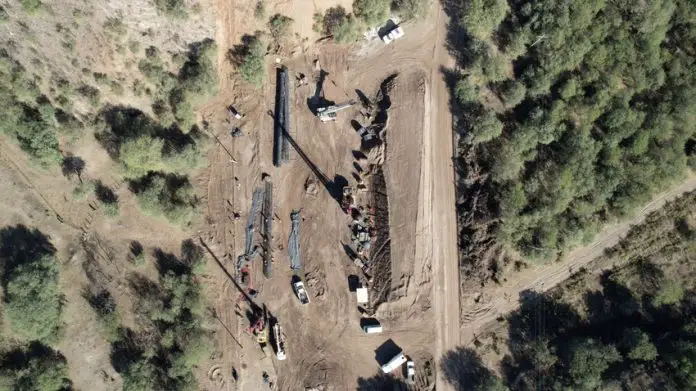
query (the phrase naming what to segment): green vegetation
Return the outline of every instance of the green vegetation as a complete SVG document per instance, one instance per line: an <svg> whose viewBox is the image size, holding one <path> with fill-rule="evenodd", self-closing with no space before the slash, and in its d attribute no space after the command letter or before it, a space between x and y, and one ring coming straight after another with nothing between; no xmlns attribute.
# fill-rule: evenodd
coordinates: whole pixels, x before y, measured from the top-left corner
<svg viewBox="0 0 696 391"><path fill-rule="evenodd" d="M150 47L145 50L146 58L139 62L138 67L143 74L156 88L156 94L153 98L153 110L163 126L171 126L175 124L185 133L189 131L196 122L194 110L200 104L204 103L217 93L217 75L213 59L216 51L216 46L213 41L204 41L193 46L177 77L167 70L167 64L162 60L158 48Z"/></svg>
<svg viewBox="0 0 696 391"><path fill-rule="evenodd" d="M488 109L473 112L468 119L469 129L465 136L467 142L475 144L489 141L499 136L503 130L503 124L497 117L495 111Z"/></svg>
<svg viewBox="0 0 696 391"><path fill-rule="evenodd" d="M199 202L191 185L186 177L178 177L174 175L165 176L159 174L155 174L143 179L138 183L134 184L134 186L140 207L145 213L156 216L162 215L167 218L170 222L184 226L190 225L192 221L197 215Z"/></svg>
<svg viewBox="0 0 696 391"><path fill-rule="evenodd" d="M184 0L155 0L155 5L158 10L166 15L174 18L183 19L187 17L187 14Z"/></svg>
<svg viewBox="0 0 696 391"><path fill-rule="evenodd" d="M5 134L17 140L21 148L42 165L47 166L53 165L61 161L56 130L57 124L53 115L54 111L49 102L38 100L40 93L37 84L30 80L25 68L10 57L3 49L0 53L0 96L4 97L0 107L0 132Z"/></svg>
<svg viewBox="0 0 696 391"><path fill-rule="evenodd" d="M354 0L352 5L355 16L363 20L366 25L370 27L374 27L386 22L389 14L391 0Z"/></svg>
<svg viewBox="0 0 696 391"><path fill-rule="evenodd" d="M473 37L482 40L489 38L497 27L503 20L510 10L506 0L471 0L464 3L462 18L461 23Z"/></svg>
<svg viewBox="0 0 696 391"><path fill-rule="evenodd" d="M94 193L95 187L95 183L92 181L86 181L78 183L72 192L72 197L77 200L81 200L85 198Z"/></svg>
<svg viewBox="0 0 696 391"><path fill-rule="evenodd" d="M647 217L645 224L633 228L625 239L599 259L600 265L615 265L612 269L599 275L582 270L561 286L546 294L527 293L521 301L521 309L508 316L501 330L479 336L476 342L480 354L496 352L506 368L504 382L511 390L692 390L696 385L696 311L694 304L696 280L696 228L692 219L696 211L696 193L692 192ZM507 349L500 349L501 341L507 341Z"/></svg>
<svg viewBox="0 0 696 391"><path fill-rule="evenodd" d="M41 8L42 4L43 3L39 0L19 0L20 4L25 11L31 14L36 12Z"/></svg>
<svg viewBox="0 0 696 391"><path fill-rule="evenodd" d="M160 266L161 276L158 284L141 278L135 282L139 296L135 311L143 318L144 333L154 338L149 338L146 346L130 346L131 339L122 339L114 344L117 354L125 360L118 365L124 380L124 390L189 390L198 389L192 370L203 358L211 353L213 347L208 331L204 328L205 318L200 285L194 279L192 263L201 264L202 260L202 249L189 240L182 243L182 258L176 258L172 254L156 253ZM193 253L194 259L188 258Z"/></svg>
<svg viewBox="0 0 696 391"><path fill-rule="evenodd" d="M271 35L276 42L286 37L290 34L293 21L293 19L283 15L279 14L275 14L269 19L268 26Z"/></svg>
<svg viewBox="0 0 696 391"><path fill-rule="evenodd" d="M54 256L55 250L46 237L37 230L30 230L21 225L0 230L0 261L2 265L2 284L4 288L4 315L14 332L29 340L34 340L49 343L56 341L61 325L61 299L58 283L59 265Z"/></svg>
<svg viewBox="0 0 696 391"><path fill-rule="evenodd" d="M240 74L244 80L258 87L262 86L266 73L264 59L266 51L264 42L258 37L250 37L248 44L246 44L241 62L239 66L239 70Z"/></svg>
<svg viewBox="0 0 696 391"><path fill-rule="evenodd" d="M345 8L341 6L338 6L327 9L324 15L321 19L324 34L331 35L336 42L342 44L352 43L360 37L361 31L361 26L358 20L354 17L346 12Z"/></svg>
<svg viewBox="0 0 696 391"><path fill-rule="evenodd" d="M133 109L122 109L116 108L104 115L107 130L98 134L98 138L111 154L119 160L123 168L123 173L126 178L135 179L146 175L151 172L177 173L182 174L198 168L202 165L203 160L201 143L205 142L198 133L184 134L175 129L164 129L141 112Z"/></svg>
<svg viewBox="0 0 696 391"><path fill-rule="evenodd" d="M105 338L110 342L115 342L120 338L121 328L120 317L116 307L115 301L112 295L106 290L103 290L95 294L87 294L86 297L88 301L97 314L97 319L100 331Z"/></svg>
<svg viewBox="0 0 696 391"><path fill-rule="evenodd" d="M265 1L263 0L258 0L254 9L254 15L256 19L261 20L265 18L266 14L266 10Z"/></svg>
<svg viewBox="0 0 696 391"><path fill-rule="evenodd" d="M464 195L458 210L468 214L471 197L478 197L477 208L490 207L490 211L477 211L471 215L486 217L486 221L473 221L464 216L459 218L487 232L495 232L499 243L528 259L545 261L559 257L567 249L590 240L602 225L628 216L654 194L683 177L696 150L693 116L696 111L696 65L693 54L696 46L696 7L693 2L684 0L663 0L647 3L594 0L586 2L476 0L463 2L461 13L450 15L461 24L452 27L450 46L462 70L461 75L471 86L457 84L456 130L460 135L457 158L461 166L489 167L490 176L465 169L460 192ZM485 235L467 235L460 240L463 248L478 248L472 241ZM490 103L489 94L475 94L476 90L495 93L503 100L504 107ZM472 186L475 181L476 192L466 193ZM475 259L463 253L464 262Z"/></svg>
<svg viewBox="0 0 696 391"><path fill-rule="evenodd" d="M407 20L419 20L424 19L427 14L431 4L431 0L392 0L392 7L399 15L402 19Z"/></svg>
<svg viewBox="0 0 696 391"><path fill-rule="evenodd" d="M10 351L0 352L0 389L11 391L63 391L71 389L71 382L68 377L68 368L66 360L60 353L38 343L33 343L27 346L18 347Z"/></svg>

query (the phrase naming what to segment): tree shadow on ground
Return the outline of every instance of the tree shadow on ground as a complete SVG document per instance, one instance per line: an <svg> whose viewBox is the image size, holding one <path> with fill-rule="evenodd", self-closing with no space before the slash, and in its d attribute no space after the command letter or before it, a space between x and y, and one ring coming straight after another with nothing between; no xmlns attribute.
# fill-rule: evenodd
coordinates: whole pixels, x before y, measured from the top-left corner
<svg viewBox="0 0 696 391"><path fill-rule="evenodd" d="M109 204L118 202L118 197L112 189L106 186L100 181L96 181L95 186L95 195L100 202Z"/></svg>
<svg viewBox="0 0 696 391"><path fill-rule="evenodd" d="M357 391L406 391L408 388L406 384L402 379L398 379L388 374L379 373L369 378L358 378L357 383Z"/></svg>
<svg viewBox="0 0 696 391"><path fill-rule="evenodd" d="M500 379L495 376L482 362L481 359L474 350L462 347L459 347L454 350L447 352L440 362L440 368L446 380L454 389L460 391L495 389L491 385L500 383Z"/></svg>

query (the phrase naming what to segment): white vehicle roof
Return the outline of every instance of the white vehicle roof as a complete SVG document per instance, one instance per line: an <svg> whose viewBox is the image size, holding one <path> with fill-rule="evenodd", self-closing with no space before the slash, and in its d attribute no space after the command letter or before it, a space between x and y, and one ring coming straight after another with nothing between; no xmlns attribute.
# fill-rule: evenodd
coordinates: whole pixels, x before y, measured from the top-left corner
<svg viewBox="0 0 696 391"><path fill-rule="evenodd" d="M356 289L357 303L360 304L368 303L369 301L368 289L366 288L358 288Z"/></svg>
<svg viewBox="0 0 696 391"><path fill-rule="evenodd" d="M402 28L400 27L396 27L396 28L392 30L389 34L389 36L393 39L397 39L404 36L404 32Z"/></svg>

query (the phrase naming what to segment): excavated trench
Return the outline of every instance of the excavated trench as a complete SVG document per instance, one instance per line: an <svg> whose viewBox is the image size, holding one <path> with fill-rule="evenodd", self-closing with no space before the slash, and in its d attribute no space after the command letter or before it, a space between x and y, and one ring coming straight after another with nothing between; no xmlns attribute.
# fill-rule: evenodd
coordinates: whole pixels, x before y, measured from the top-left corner
<svg viewBox="0 0 696 391"><path fill-rule="evenodd" d="M386 159L387 134L389 118L389 110L392 104L389 94L391 89L398 74L392 74L381 83L380 87L373 100L376 104L374 108L375 112L370 126L378 137L361 144L361 150L368 158L371 175L369 183L369 201L374 213L374 238L368 264L373 278L371 286L370 302L372 310L376 311L380 304L389 301L391 295L392 277L390 229L389 224L389 203L386 180L382 164Z"/></svg>

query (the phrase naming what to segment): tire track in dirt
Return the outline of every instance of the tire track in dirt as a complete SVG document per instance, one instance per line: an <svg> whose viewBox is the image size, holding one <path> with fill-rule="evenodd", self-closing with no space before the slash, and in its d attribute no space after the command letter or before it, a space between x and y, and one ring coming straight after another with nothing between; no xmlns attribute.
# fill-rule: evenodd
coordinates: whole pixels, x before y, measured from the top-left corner
<svg viewBox="0 0 696 391"><path fill-rule="evenodd" d="M546 292L562 282L603 254L604 251L618 244L623 239L633 226L641 224L650 213L661 208L668 202L696 188L696 176L690 176L681 184L656 196L630 219L604 227L596 236L595 240L588 245L577 248L573 250L559 262L536 267L531 267L522 271L510 278L501 286L489 286L480 291L472 292L462 292L465 299L462 310L461 336L462 342L468 343L472 341L478 333L497 318L515 310L519 305L519 298L522 293L529 290L540 292ZM598 264L593 267L597 269L611 266Z"/></svg>

